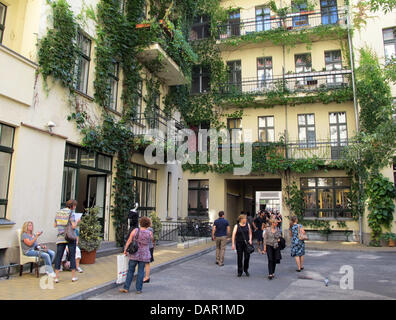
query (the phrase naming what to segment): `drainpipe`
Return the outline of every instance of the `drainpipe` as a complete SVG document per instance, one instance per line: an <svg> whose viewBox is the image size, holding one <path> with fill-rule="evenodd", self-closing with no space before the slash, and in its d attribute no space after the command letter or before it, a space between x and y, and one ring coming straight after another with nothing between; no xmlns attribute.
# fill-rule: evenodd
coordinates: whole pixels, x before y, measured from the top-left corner
<svg viewBox="0 0 396 320"><path fill-rule="evenodd" d="M351 1L349 1L347 8L347 25L348 37L349 51L351 66L352 85L353 91L353 96L355 115L355 125L358 134L360 130L359 121L359 110L356 92L355 77L355 67L353 51L353 45L351 37ZM359 241L361 245L363 243L362 234L362 217L360 214L361 206L360 202L360 198L362 191L362 181L359 175L359 191L358 195L359 199L358 205L359 217ZM358 160L360 160L360 151L358 151Z"/></svg>

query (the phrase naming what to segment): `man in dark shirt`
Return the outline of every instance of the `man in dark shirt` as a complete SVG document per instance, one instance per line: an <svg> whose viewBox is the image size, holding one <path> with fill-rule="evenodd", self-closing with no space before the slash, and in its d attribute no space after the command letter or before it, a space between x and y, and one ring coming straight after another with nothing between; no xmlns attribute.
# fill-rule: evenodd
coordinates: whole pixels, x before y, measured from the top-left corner
<svg viewBox="0 0 396 320"><path fill-rule="evenodd" d="M264 213L263 211L259 211L258 215L254 221L253 222L253 227L256 233L256 235L258 246L258 251L260 254L262 250L261 249L263 242L263 238L262 234L265 226L266 221L265 220Z"/></svg>
<svg viewBox="0 0 396 320"><path fill-rule="evenodd" d="M216 241L216 262L219 266L223 266L224 264L224 258L225 250L227 242L227 237L230 233L230 228L229 223L224 217L224 211L220 211L219 214L219 219L215 220L212 232L212 237L213 241Z"/></svg>

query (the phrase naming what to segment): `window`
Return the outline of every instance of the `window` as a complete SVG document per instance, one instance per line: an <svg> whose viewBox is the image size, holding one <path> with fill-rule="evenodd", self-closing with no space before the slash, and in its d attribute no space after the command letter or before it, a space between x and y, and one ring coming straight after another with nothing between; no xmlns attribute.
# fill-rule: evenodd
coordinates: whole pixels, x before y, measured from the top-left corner
<svg viewBox="0 0 396 320"><path fill-rule="evenodd" d="M238 9L237 11L231 12L229 16L228 27L228 28L227 32L228 36L239 36L240 34L240 12Z"/></svg>
<svg viewBox="0 0 396 320"><path fill-rule="evenodd" d="M388 63L394 58L396 58L396 28L394 27L395 28L384 29L383 32L384 45L385 53L385 62Z"/></svg>
<svg viewBox="0 0 396 320"><path fill-rule="evenodd" d="M9 177L10 177L11 161L13 152L14 132L14 128L0 123L0 219L5 219L8 201Z"/></svg>
<svg viewBox="0 0 396 320"><path fill-rule="evenodd" d="M119 69L119 65L117 62L113 62L111 69L109 73L109 79L110 89L109 102L108 107L113 110L117 112L117 99L118 93Z"/></svg>
<svg viewBox="0 0 396 320"><path fill-rule="evenodd" d="M84 36L79 30L77 37L78 55L75 66L75 89L85 94L87 93L88 81L89 68L90 60L91 44L91 40Z"/></svg>
<svg viewBox="0 0 396 320"><path fill-rule="evenodd" d="M258 117L259 127L259 141L266 142L273 142L275 141L274 120L274 116L264 116L262 117Z"/></svg>
<svg viewBox="0 0 396 320"><path fill-rule="evenodd" d="M266 7L257 7L256 10L256 32L266 31L271 29L271 15L270 8Z"/></svg>
<svg viewBox="0 0 396 320"><path fill-rule="evenodd" d="M151 212L156 210L156 197L157 175L157 170L136 164L135 163L132 175L133 177L133 187L136 193L136 198L139 205L138 211L140 212L140 216L148 216Z"/></svg>
<svg viewBox="0 0 396 320"><path fill-rule="evenodd" d="M321 8L322 24L325 25L330 24L334 24L338 23L338 19L337 2L336 0L321 0L320 2Z"/></svg>
<svg viewBox="0 0 396 320"><path fill-rule="evenodd" d="M330 131L331 149L331 159L338 159L341 157L345 147L348 141L347 130L347 125L346 112L334 112L329 114Z"/></svg>
<svg viewBox="0 0 396 320"><path fill-rule="evenodd" d="M272 65L272 57L264 57L262 58L257 58L257 72L258 82L259 88L269 88L269 86L272 81L273 72Z"/></svg>
<svg viewBox="0 0 396 320"><path fill-rule="evenodd" d="M208 16L199 16L195 18L194 19L194 20L190 34L190 40L195 40L209 38L210 36L210 21Z"/></svg>
<svg viewBox="0 0 396 320"><path fill-rule="evenodd" d="M340 49L335 51L329 51L325 52L325 59L326 71L331 71L342 70L342 60L341 53ZM328 75L327 78L327 84L330 85L334 85L339 84L343 82L343 76L339 74L337 75Z"/></svg>
<svg viewBox="0 0 396 320"><path fill-rule="evenodd" d="M89 167L95 167L96 160L95 153L96 152L89 152L85 150L81 150L81 165L83 165Z"/></svg>
<svg viewBox="0 0 396 320"><path fill-rule="evenodd" d="M394 183L395 188L396 186L396 158L394 158L393 161L393 171Z"/></svg>
<svg viewBox="0 0 396 320"><path fill-rule="evenodd" d="M3 35L5 27L6 9L8 8L5 5L0 2L0 43L2 43Z"/></svg>
<svg viewBox="0 0 396 320"><path fill-rule="evenodd" d="M315 118L314 114L300 114L302 115L298 115L298 128L299 142L299 146L302 148L311 148L316 146L315 120Z"/></svg>
<svg viewBox="0 0 396 320"><path fill-rule="evenodd" d="M194 66L192 70L192 93L202 93L209 92L210 90L210 71L209 67L205 66Z"/></svg>
<svg viewBox="0 0 396 320"><path fill-rule="evenodd" d="M229 90L236 90L241 91L242 89L241 65L241 60L238 60L234 61L229 61L227 62L228 72Z"/></svg>
<svg viewBox="0 0 396 320"><path fill-rule="evenodd" d="M300 3L294 3L293 6L293 11L296 12L300 12L300 14L301 15L295 16L293 18L293 27L305 26L308 25L308 15L302 15L301 13L307 11L307 4L306 2L302 2Z"/></svg>
<svg viewBox="0 0 396 320"><path fill-rule="evenodd" d="M351 193L351 178L343 177L341 178L301 178L301 189L304 193L305 209L304 217L321 218L352 218L350 197Z"/></svg>
<svg viewBox="0 0 396 320"><path fill-rule="evenodd" d="M312 70L312 61L310 52L305 54L296 54L295 57L295 69L297 74L302 73L311 72ZM312 81L312 77L305 77L303 78L297 78L296 81L296 86L302 86L307 85L308 81Z"/></svg>
<svg viewBox="0 0 396 320"><path fill-rule="evenodd" d="M209 180L189 180L188 189L188 216L201 217L208 217L209 187Z"/></svg>
<svg viewBox="0 0 396 320"><path fill-rule="evenodd" d="M242 141L242 119L240 118L236 118L234 119L227 119L227 127L230 133L231 141L232 144L237 143L241 143Z"/></svg>

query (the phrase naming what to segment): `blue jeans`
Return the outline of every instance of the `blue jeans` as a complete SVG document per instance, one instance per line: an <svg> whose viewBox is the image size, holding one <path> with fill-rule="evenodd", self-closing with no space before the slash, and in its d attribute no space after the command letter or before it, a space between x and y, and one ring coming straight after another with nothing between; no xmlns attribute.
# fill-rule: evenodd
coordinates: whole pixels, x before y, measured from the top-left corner
<svg viewBox="0 0 396 320"><path fill-rule="evenodd" d="M41 252L37 250L31 249L24 255L29 256L41 257L44 260L46 268L46 271L50 273L53 273L54 271L52 267L52 264L54 260L55 256L55 252L49 249L47 253L45 252Z"/></svg>
<svg viewBox="0 0 396 320"><path fill-rule="evenodd" d="M145 274L145 270L144 270L146 262L144 262L133 260L129 260L128 272L124 286L124 290L125 289L129 291L130 286L132 282L136 267L137 264L138 266L138 270L136 282L136 290L138 291L142 291L144 275Z"/></svg>

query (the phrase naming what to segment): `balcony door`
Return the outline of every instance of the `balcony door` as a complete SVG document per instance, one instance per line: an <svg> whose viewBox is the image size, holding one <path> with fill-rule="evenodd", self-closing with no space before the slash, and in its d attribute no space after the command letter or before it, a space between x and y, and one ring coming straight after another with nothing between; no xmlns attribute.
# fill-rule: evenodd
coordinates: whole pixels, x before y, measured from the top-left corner
<svg viewBox="0 0 396 320"><path fill-rule="evenodd" d="M295 12L299 12L300 14L292 18L293 23L293 27L307 26L309 23L307 14L302 14L302 13L307 11L307 2L302 2L300 3L294 3L293 6L293 11Z"/></svg>
<svg viewBox="0 0 396 320"><path fill-rule="evenodd" d="M266 7L257 7L256 10L256 32L266 31L271 29L271 17L270 8Z"/></svg>
<svg viewBox="0 0 396 320"><path fill-rule="evenodd" d="M326 71L341 71L342 69L342 62L341 53L340 49L335 51L329 51L325 52L325 59ZM342 73L337 75L328 75L326 80L328 86L339 86L343 81L343 77Z"/></svg>
<svg viewBox="0 0 396 320"><path fill-rule="evenodd" d="M238 11L234 11L230 13L228 24L228 28L227 32L228 36L240 36L240 14L239 9Z"/></svg>
<svg viewBox="0 0 396 320"><path fill-rule="evenodd" d="M300 74L307 73L312 71L312 60L310 52L305 54L296 54L295 57L295 66L296 74ZM296 88L303 87L308 84L310 83L308 82L313 80L313 78L311 77L303 77L299 78L296 78Z"/></svg>
<svg viewBox="0 0 396 320"><path fill-rule="evenodd" d="M232 92L234 90L241 91L242 87L241 66L241 60L237 60L233 61L229 61L227 62L228 72L228 76L229 88Z"/></svg>
<svg viewBox="0 0 396 320"><path fill-rule="evenodd" d="M272 82L273 72L272 61L272 57L263 57L261 58L257 58L257 68L258 88L261 89L269 89L270 85Z"/></svg>
<svg viewBox="0 0 396 320"><path fill-rule="evenodd" d="M338 19L337 2L336 0L321 0L320 2L321 8L322 25L334 24L338 23Z"/></svg>
<svg viewBox="0 0 396 320"><path fill-rule="evenodd" d="M347 125L346 112L333 112L329 114L330 130L331 154L331 159L338 159L341 157L344 150L347 145L348 141L347 130Z"/></svg>

